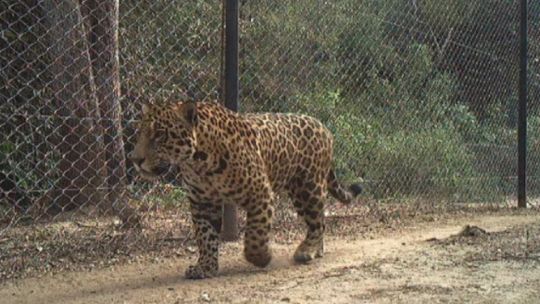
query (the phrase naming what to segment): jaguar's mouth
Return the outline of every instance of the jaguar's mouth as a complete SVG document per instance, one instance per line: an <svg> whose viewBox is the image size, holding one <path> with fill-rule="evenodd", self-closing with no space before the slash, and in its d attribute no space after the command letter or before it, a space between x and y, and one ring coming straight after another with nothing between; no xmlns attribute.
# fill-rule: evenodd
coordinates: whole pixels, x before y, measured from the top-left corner
<svg viewBox="0 0 540 304"><path fill-rule="evenodd" d="M149 170L144 170L141 166L135 165L136 170L137 170L142 177L149 180L155 180L164 175L168 172L169 168L169 165L165 164L161 164Z"/></svg>

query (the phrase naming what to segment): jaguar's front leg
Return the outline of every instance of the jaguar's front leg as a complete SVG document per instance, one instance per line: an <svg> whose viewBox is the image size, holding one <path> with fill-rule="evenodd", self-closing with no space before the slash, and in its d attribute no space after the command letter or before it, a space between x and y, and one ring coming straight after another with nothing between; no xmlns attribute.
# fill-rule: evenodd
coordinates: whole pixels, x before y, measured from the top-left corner
<svg viewBox="0 0 540 304"><path fill-rule="evenodd" d="M213 277L217 274L218 268L219 234L221 229L222 209L221 204L217 204L206 202L199 202L190 199L191 203L191 210L199 256L197 264L190 266L185 273L186 278L191 279L200 279Z"/></svg>

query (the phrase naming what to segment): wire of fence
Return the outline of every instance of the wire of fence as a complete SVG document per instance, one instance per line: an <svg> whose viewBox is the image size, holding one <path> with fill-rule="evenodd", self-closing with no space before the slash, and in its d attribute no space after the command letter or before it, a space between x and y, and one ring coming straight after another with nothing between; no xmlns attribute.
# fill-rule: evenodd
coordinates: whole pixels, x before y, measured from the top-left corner
<svg viewBox="0 0 540 304"><path fill-rule="evenodd" d="M364 179L367 201L434 201L442 203L498 202L515 200L517 160L516 151L519 1L402 1L350 0L328 1L286 0L282 1L240 1L240 111L299 112L319 118L336 136L336 170L342 180ZM8 265L12 270L44 267L42 262L68 258L89 261L104 249L150 251L169 246L171 238L179 242L178 231L185 231L189 221L173 223L172 218L187 218L181 187L174 182L177 172L171 171L166 183L150 185L139 180L125 154L133 148L135 123L142 103L152 100L218 100L220 96L220 70L222 55L222 9L220 1L121 1L118 8L115 1L8 0L0 3L0 76L0 248L0 266ZM529 0L529 91L528 192L534 199L540 188L540 107L540 4ZM123 224L134 223L148 228L143 235L117 237L117 217ZM65 222L64 230L49 231L51 223ZM39 257L34 261L20 260L21 251ZM25 241L29 236L42 250ZM13 273L7 270L0 278L8 278Z"/></svg>

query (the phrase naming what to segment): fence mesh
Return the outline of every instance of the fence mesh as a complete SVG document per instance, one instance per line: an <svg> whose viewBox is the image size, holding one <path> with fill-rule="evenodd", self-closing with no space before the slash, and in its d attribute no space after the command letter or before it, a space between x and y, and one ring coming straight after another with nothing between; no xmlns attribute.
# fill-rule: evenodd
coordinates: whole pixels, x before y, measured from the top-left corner
<svg viewBox="0 0 540 304"><path fill-rule="evenodd" d="M0 279L16 277L35 271L113 263L145 254L157 256L190 254L189 217L182 192L171 170L166 182L151 184L140 180L125 155L134 145L134 126L141 104L150 100L218 100L220 95L222 46L222 7L220 1L121 1L118 9L114 1L10 0L0 3L0 63ZM240 111L299 112L317 117L335 133L336 168L341 179L351 181L362 178L366 188L365 200L403 202L413 200L433 203L508 202L516 198L517 136L518 31L519 27L518 1L382 1L370 0L310 1L305 0L255 1L240 2ZM529 1L529 101L528 192L532 202L540 187L540 116L538 102L540 95L540 3ZM124 229L133 219L142 230Z"/></svg>

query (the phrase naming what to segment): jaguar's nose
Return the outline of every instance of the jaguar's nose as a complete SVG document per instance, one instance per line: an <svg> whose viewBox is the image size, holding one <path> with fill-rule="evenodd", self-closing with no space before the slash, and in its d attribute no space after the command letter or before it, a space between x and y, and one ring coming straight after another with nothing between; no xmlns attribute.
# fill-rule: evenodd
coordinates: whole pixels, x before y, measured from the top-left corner
<svg viewBox="0 0 540 304"><path fill-rule="evenodd" d="M144 158L139 157L135 156L133 152L130 152L128 155L128 159L129 159L136 165L140 167L142 163L144 160Z"/></svg>

